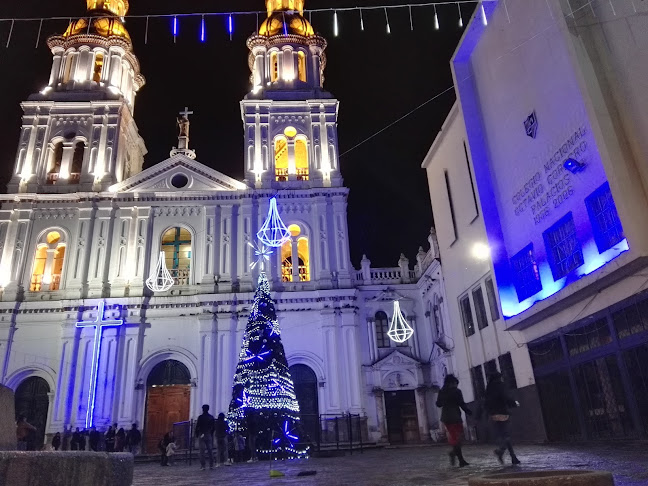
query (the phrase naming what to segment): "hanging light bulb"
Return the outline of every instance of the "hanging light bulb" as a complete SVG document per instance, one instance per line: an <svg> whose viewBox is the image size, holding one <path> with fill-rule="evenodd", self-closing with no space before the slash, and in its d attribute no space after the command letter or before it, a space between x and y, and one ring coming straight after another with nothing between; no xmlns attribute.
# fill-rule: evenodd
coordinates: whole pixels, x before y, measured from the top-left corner
<svg viewBox="0 0 648 486"><path fill-rule="evenodd" d="M257 234L258 239L267 246L272 247L280 247L292 237L290 232L281 219L278 213L276 198L271 198L268 212L266 220Z"/></svg>
<svg viewBox="0 0 648 486"><path fill-rule="evenodd" d="M232 14L230 14L228 20L228 29L230 41L232 40L233 33L234 29L233 19Z"/></svg>
<svg viewBox="0 0 648 486"><path fill-rule="evenodd" d="M154 292L161 292L169 290L174 284L174 280L166 266L165 255L164 251L160 251L157 264L146 281L146 284L149 289Z"/></svg>
<svg viewBox="0 0 648 486"><path fill-rule="evenodd" d="M206 28L204 15L203 14L201 21L200 41L204 43L206 40Z"/></svg>
<svg viewBox="0 0 648 486"><path fill-rule="evenodd" d="M399 301L395 300L394 303L394 310L390 326L387 334L391 340L397 343L403 343L410 339L415 332L404 317L400 309Z"/></svg>
<svg viewBox="0 0 648 486"><path fill-rule="evenodd" d="M480 7L481 7L481 11L482 23L485 27L486 26L488 25L488 21L483 3L482 3Z"/></svg>
<svg viewBox="0 0 648 486"><path fill-rule="evenodd" d="M385 6L384 10L386 19L386 30L387 34L391 34L391 29L390 27L388 15L387 9Z"/></svg>
<svg viewBox="0 0 648 486"><path fill-rule="evenodd" d="M173 31L174 42L175 42L178 34L178 21L177 16L174 16L173 21L172 31Z"/></svg>
<svg viewBox="0 0 648 486"><path fill-rule="evenodd" d="M414 29L413 24L412 7L411 5L409 6L408 7L409 12L409 16L410 28L412 32Z"/></svg>
<svg viewBox="0 0 648 486"><path fill-rule="evenodd" d="M459 20L458 24L460 28L463 28L464 25L462 15L461 7L460 3L457 3L458 10L459 16Z"/></svg>
<svg viewBox="0 0 648 486"><path fill-rule="evenodd" d="M438 17L436 3L434 6L434 26L435 30L439 30L440 26Z"/></svg>
<svg viewBox="0 0 648 486"><path fill-rule="evenodd" d="M333 26L334 36L337 37L339 32L338 24L338 20L337 11L334 11Z"/></svg>
<svg viewBox="0 0 648 486"><path fill-rule="evenodd" d="M359 9L360 19L360 25L361 31L364 31L364 24L362 12L362 8Z"/></svg>

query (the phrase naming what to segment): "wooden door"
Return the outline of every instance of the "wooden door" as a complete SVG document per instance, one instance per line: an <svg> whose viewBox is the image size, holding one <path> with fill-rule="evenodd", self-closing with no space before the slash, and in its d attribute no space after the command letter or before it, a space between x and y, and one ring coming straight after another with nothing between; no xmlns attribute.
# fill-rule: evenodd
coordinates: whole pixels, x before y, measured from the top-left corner
<svg viewBox="0 0 648 486"><path fill-rule="evenodd" d="M147 409L145 431L146 452L150 453L154 453L158 452L157 445L160 440L167 432L171 431L174 423L185 421L189 420L190 398L190 385L172 385L170 386L152 386L148 388L147 399Z"/></svg>
<svg viewBox="0 0 648 486"><path fill-rule="evenodd" d="M418 417L414 390L407 391L385 391L385 397L386 417L389 442L393 444L415 443L420 441L418 426Z"/></svg>

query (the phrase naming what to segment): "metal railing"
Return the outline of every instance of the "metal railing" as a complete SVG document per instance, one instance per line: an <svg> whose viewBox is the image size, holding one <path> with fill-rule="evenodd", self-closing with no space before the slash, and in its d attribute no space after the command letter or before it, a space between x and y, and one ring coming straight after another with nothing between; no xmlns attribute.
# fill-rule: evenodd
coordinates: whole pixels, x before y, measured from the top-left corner
<svg viewBox="0 0 648 486"><path fill-rule="evenodd" d="M368 439L367 434L367 418L357 414L345 413L347 414L330 414L314 415L300 414L302 429L302 440L311 444L315 450L319 452L323 450L347 450L352 454L354 450L359 450L363 452L364 444L366 444Z"/></svg>

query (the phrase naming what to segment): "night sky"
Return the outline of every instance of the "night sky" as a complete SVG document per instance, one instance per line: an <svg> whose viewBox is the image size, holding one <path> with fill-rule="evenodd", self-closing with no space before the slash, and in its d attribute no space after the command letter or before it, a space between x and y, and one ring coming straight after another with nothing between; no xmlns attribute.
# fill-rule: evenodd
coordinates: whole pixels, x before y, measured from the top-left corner
<svg viewBox="0 0 648 486"><path fill-rule="evenodd" d="M176 114L186 105L193 109L191 143L200 162L239 180L243 178L243 134L239 103L249 89L246 38L255 30L256 16L236 16L233 42L229 42L225 17L207 17L207 43L198 41L199 18L180 19L178 42L174 45L169 20L150 19L148 44L144 43L145 19L129 19L127 25L147 83L137 96L135 118L149 151L145 161L145 169L168 158L171 147L177 144ZM332 13L312 13L313 28L329 40L325 88L340 100L339 135L341 154L452 84L449 61L461 35L456 4L438 7L441 30L433 30L433 7L413 8L414 31L410 30L408 8L389 11L391 35L386 34L384 10L364 11L365 31L361 33L358 12L339 12L339 38L332 37ZM425 172L419 167L453 103L455 94L451 91L340 159L345 185L351 189L348 210L352 262L358 268L363 252L372 260L372 266L396 266L400 253L405 253L413 266L419 245L427 249L426 239L433 222ZM11 23L0 22L0 176L2 188L11 175L20 128L20 102L46 85L51 67L51 55L44 42L46 35L64 32L68 21L46 21L39 49L35 49L39 22L16 23L9 48L5 48ZM264 0L130 0L132 15L220 11L263 11ZM3 0L0 5L0 18L24 17L82 16L85 11L85 0ZM377 0L306 0L306 8L381 5ZM466 25L473 10L472 5L462 6Z"/></svg>

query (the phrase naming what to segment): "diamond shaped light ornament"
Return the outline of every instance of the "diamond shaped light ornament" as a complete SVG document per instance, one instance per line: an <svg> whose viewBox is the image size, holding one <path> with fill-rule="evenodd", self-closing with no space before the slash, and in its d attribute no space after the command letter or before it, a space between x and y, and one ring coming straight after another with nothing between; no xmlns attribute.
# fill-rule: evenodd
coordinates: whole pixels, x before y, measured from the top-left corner
<svg viewBox="0 0 648 486"><path fill-rule="evenodd" d="M414 333L413 328L408 323L404 317L400 309L400 305L398 301L394 301L394 308L392 320L387 334L391 340L397 343L403 343L411 338Z"/></svg>
<svg viewBox="0 0 648 486"><path fill-rule="evenodd" d="M166 266L164 251L160 251L158 261L156 266L152 271L149 277L146 281L146 284L149 289L154 292L163 292L168 290L174 285L174 280Z"/></svg>
<svg viewBox="0 0 648 486"><path fill-rule="evenodd" d="M281 247L292 235L279 216L275 197L270 199L270 204L267 217L263 225L257 234L258 239L265 245L271 247Z"/></svg>

